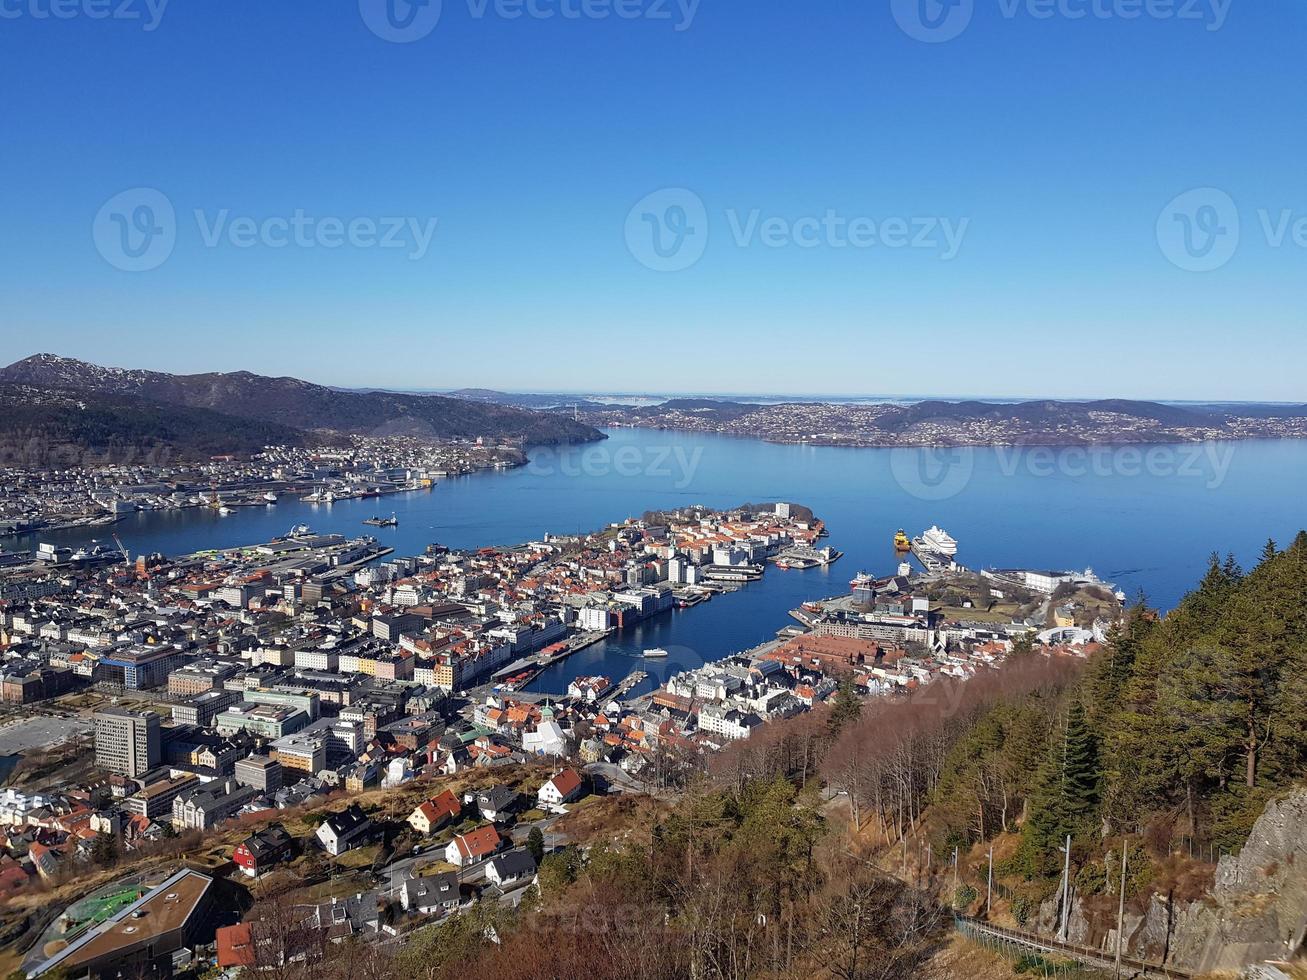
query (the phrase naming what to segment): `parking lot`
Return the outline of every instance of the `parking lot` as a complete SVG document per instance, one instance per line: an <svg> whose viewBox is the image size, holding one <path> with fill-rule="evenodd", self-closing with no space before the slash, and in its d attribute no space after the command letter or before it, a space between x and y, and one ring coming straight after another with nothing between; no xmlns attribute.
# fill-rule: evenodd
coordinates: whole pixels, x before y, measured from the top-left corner
<svg viewBox="0 0 1307 980"><path fill-rule="evenodd" d="M82 719L41 716L14 721L0 726L0 755L10 755L57 745L79 735L86 734L92 731L92 724Z"/></svg>

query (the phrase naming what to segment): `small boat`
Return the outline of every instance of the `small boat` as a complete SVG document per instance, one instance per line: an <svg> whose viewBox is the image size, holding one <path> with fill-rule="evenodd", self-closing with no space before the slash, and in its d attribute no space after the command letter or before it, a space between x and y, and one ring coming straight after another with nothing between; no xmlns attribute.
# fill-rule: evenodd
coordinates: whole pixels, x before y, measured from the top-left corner
<svg viewBox="0 0 1307 980"><path fill-rule="evenodd" d="M649 648L644 650L642 656L648 659L659 659L668 657L670 653L666 650L661 648Z"/></svg>
<svg viewBox="0 0 1307 980"><path fill-rule="evenodd" d="M277 494L273 492L268 492L263 495L263 499L269 504L276 504L278 500Z"/></svg>
<svg viewBox="0 0 1307 980"><path fill-rule="evenodd" d="M233 512L231 508L225 505L223 505L218 507L218 513L223 516L229 515Z"/></svg>

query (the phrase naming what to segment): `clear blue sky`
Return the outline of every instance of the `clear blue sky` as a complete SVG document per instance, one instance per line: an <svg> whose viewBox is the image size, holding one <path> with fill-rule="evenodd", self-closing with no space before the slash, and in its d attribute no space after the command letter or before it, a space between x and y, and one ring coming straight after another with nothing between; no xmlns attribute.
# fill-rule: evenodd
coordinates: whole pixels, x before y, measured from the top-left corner
<svg viewBox="0 0 1307 980"><path fill-rule="evenodd" d="M1096 0L1099 13L1076 19L1041 0L977 0L970 24L953 40L923 44L896 24L890 0L701 0L690 24L672 0L667 21L648 16L657 0L626 0L638 18L508 18L477 0L444 0L440 23L422 40L391 44L369 29L356 0L172 0L152 31L147 0L111 0L142 20L90 17L98 0L1 0L0 361L46 350L110 364L180 371L251 369L355 386L750 392L949 393L1307 401L1307 242L1269 242L1257 212L1307 218L1306 6L1288 0L1174 1L1193 17L1129 16L1144 0ZM419 260L414 248L237 246L224 232L210 248L203 235L224 213L233 218L438 218L433 239ZM937 248L836 247L818 232L814 248L733 240L755 209L760 219L968 219L954 258ZM147 272L123 272L97 250L96 215L120 191L142 187L159 190L176 209L176 240L167 261ZM648 269L624 235L632 206L659 188L688 188L704 203L708 236L701 260L678 272ZM1190 271L1169 261L1156 229L1169 200L1203 186L1229 194L1239 222L1238 248L1212 271ZM582 0L536 0L545 10L580 9ZM44 16L52 2L71 4L68 19Z"/></svg>

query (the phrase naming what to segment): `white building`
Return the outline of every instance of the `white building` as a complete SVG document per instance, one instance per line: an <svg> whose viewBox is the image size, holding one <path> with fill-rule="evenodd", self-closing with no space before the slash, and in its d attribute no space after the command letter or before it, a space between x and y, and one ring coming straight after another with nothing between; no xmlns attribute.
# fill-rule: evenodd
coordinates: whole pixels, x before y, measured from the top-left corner
<svg viewBox="0 0 1307 980"><path fill-rule="evenodd" d="M294 666L298 669L304 669L333 672L338 669L339 658L336 652L332 650L313 649L295 651Z"/></svg>
<svg viewBox="0 0 1307 980"><path fill-rule="evenodd" d="M426 915L447 913L457 908L460 902L460 890L457 872L448 872L428 877L408 879L401 889L400 898L401 904L405 911L415 911Z"/></svg>
<svg viewBox="0 0 1307 980"><path fill-rule="evenodd" d="M584 792L583 781L575 770L569 767L555 774L541 786L537 793L537 802L542 809L557 810L565 804L579 798Z"/></svg>
<svg viewBox="0 0 1307 980"><path fill-rule="evenodd" d="M609 626L609 611L605 606L584 606L580 611L579 620L579 625L582 630L596 632L606 630Z"/></svg>
<svg viewBox="0 0 1307 980"><path fill-rule="evenodd" d="M315 835L327 853L337 857L363 842L372 832L372 821L355 805L351 805L347 810L327 817L319 827Z"/></svg>
<svg viewBox="0 0 1307 980"><path fill-rule="evenodd" d="M715 705L705 705L701 710L699 716L699 726L701 730L733 739L747 739L753 730L762 724L762 720L752 713L745 713L733 708Z"/></svg>

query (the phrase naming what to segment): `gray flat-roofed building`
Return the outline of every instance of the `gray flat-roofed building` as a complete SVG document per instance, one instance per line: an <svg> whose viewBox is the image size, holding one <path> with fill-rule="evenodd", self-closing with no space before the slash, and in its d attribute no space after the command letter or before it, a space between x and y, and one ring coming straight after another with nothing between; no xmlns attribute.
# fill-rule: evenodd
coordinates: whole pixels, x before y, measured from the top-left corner
<svg viewBox="0 0 1307 980"><path fill-rule="evenodd" d="M161 755L160 717L154 712L135 713L116 707L107 707L94 712L96 766L134 778L159 765Z"/></svg>

